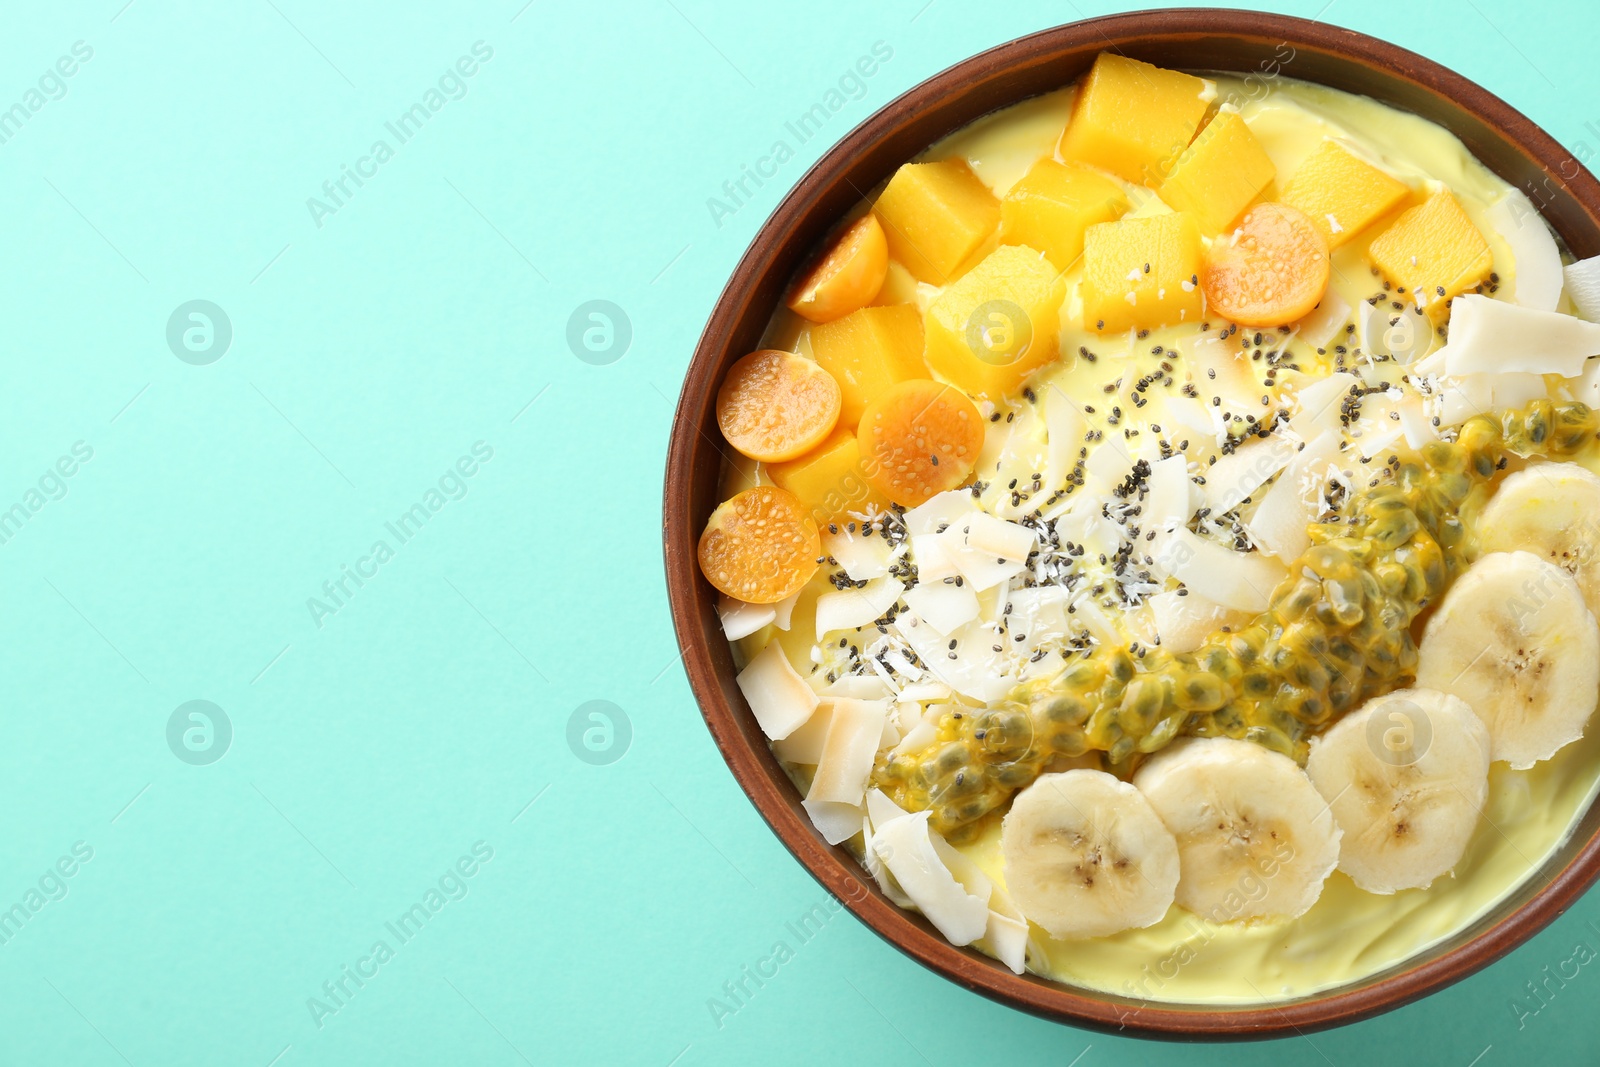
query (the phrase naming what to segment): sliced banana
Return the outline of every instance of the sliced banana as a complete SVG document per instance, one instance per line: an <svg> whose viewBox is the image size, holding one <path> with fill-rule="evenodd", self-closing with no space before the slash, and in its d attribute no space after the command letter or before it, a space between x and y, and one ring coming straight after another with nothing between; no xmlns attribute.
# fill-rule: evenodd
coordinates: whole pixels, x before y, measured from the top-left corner
<svg viewBox="0 0 1600 1067"><path fill-rule="evenodd" d="M1027 918L1057 938L1089 938L1152 925L1166 916L1179 880L1178 845L1144 797L1134 787L1102 771L1075 769L1042 776L1016 796L1002 824L1001 847L1006 883L1012 898Z"/></svg>
<svg viewBox="0 0 1600 1067"><path fill-rule="evenodd" d="M1600 631L1576 581L1567 571L1530 553L1519 551L1486 554L1456 580L1425 628L1418 655L1416 686L1450 693L1465 701L1487 725L1491 738L1493 760L1506 762L1516 769L1527 769L1581 736L1600 696Z"/></svg>
<svg viewBox="0 0 1600 1067"><path fill-rule="evenodd" d="M1133 780L1177 840L1183 874L1176 889L1176 903L1214 922L1298 916L1314 905L1338 860L1340 832L1326 803L1294 760L1250 742L1220 737L1188 739L1159 752L1136 773Z"/></svg>
<svg viewBox="0 0 1600 1067"><path fill-rule="evenodd" d="M1528 551L1566 569L1576 580L1591 611L1600 611L1600 477L1574 462L1537 463L1507 476L1480 514L1478 542L1482 552Z"/></svg>
<svg viewBox="0 0 1600 1067"><path fill-rule="evenodd" d="M1424 888L1457 865L1476 829L1487 795L1491 745L1488 729L1467 704L1455 696L1428 689L1406 689L1372 699L1312 742L1306 771L1319 793L1325 798L1342 833L1338 866L1364 891L1387 895L1401 889Z"/></svg>

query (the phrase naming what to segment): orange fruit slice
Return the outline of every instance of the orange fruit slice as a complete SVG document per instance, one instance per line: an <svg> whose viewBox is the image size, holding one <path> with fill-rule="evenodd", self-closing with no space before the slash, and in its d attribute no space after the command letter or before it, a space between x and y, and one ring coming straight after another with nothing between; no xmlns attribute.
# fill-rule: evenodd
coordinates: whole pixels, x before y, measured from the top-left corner
<svg viewBox="0 0 1600 1067"><path fill-rule="evenodd" d="M888 268L888 248L885 234L876 216L870 212L849 226L822 259L795 283L788 300L789 308L812 322L825 323L842 317L873 302L884 283Z"/></svg>
<svg viewBox="0 0 1600 1067"><path fill-rule="evenodd" d="M1327 289L1330 273L1328 242L1306 214L1282 203L1269 202L1258 205L1245 214L1234 234L1218 237L1204 253L1200 281L1210 309L1232 322L1249 327L1281 326L1296 321L1314 309Z"/></svg>
<svg viewBox="0 0 1600 1067"><path fill-rule="evenodd" d="M776 462L799 457L824 440L836 425L842 402L840 386L830 373L815 362L791 352L760 349L738 360L730 369L718 393L716 405L718 424L729 443L742 454L762 462Z"/></svg>
<svg viewBox="0 0 1600 1067"><path fill-rule="evenodd" d="M703 574L716 589L737 600L757 604L777 603L796 593L817 570L821 549L818 528L797 496L774 486L762 485L743 491L721 504L710 517L698 544L698 558Z"/></svg>
<svg viewBox="0 0 1600 1067"><path fill-rule="evenodd" d="M985 428L981 415L970 398L954 387L928 379L914 379L895 384L868 404L863 413L857 436L865 474L869 483L895 503L912 508L937 494L960 486L970 476L984 441Z"/></svg>

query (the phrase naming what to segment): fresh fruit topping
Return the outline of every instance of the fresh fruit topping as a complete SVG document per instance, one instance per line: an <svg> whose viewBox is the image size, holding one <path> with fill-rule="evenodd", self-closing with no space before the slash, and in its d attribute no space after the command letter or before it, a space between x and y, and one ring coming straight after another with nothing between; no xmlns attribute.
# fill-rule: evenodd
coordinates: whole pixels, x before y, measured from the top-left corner
<svg viewBox="0 0 1600 1067"><path fill-rule="evenodd" d="M980 413L969 398L954 387L923 378L894 385L866 407L858 432L863 465L869 482L894 503L913 508L937 494L960 486L970 475L984 441L984 425Z"/></svg>
<svg viewBox="0 0 1600 1067"><path fill-rule="evenodd" d="M1301 164L1283 187L1280 200L1309 216L1332 250L1338 248L1383 216L1399 206L1409 195L1408 187L1385 172L1359 158L1335 140L1325 140Z"/></svg>
<svg viewBox="0 0 1600 1067"><path fill-rule="evenodd" d="M767 471L773 482L796 496L806 504L813 519L819 526L846 520L849 514L887 509L889 501L868 483L854 431L840 425L825 442L798 459L770 465Z"/></svg>
<svg viewBox="0 0 1600 1067"><path fill-rule="evenodd" d="M811 352L819 364L837 379L842 397L840 424L854 431L867 404L895 382L929 375L923 356L924 340L922 316L916 307L907 305L866 307L827 324L813 326L810 331Z"/></svg>
<svg viewBox="0 0 1600 1067"><path fill-rule="evenodd" d="M1581 737L1600 697L1600 629L1569 572L1527 551L1486 554L1457 579L1426 626L1418 654L1416 685L1453 694L1468 703L1489 728L1493 760L1525 770Z"/></svg>
<svg viewBox="0 0 1600 1067"><path fill-rule="evenodd" d="M1001 845L1006 885L1023 914L1056 938L1090 938L1153 925L1166 915L1180 880L1179 848L1174 837L1139 790L1102 771L1077 769L1042 776L1016 796L1002 823Z"/></svg>
<svg viewBox="0 0 1600 1067"><path fill-rule="evenodd" d="M738 360L729 370L717 395L717 421L727 441L742 454L763 462L776 462L800 457L827 438L840 417L841 389L831 374L816 363L794 353L775 350L758 350Z"/></svg>
<svg viewBox="0 0 1600 1067"><path fill-rule="evenodd" d="M794 312L811 321L821 323L833 321L873 302L884 283L888 267L888 248L884 232L877 218L870 213L855 221L842 233L829 251L791 290L788 305Z"/></svg>
<svg viewBox="0 0 1600 1067"><path fill-rule="evenodd" d="M994 233L999 221L999 201L963 159L902 165L891 178L873 207L882 224L892 259L904 264L918 281L942 286L958 275L959 269Z"/></svg>
<svg viewBox="0 0 1600 1067"><path fill-rule="evenodd" d="M1312 742L1306 773L1328 804L1342 833L1338 866L1364 891L1381 894L1425 886L1453 869L1460 860L1476 828L1488 791L1490 740L1487 729L1467 704L1452 695L1424 689L1404 689L1373 699Z"/></svg>
<svg viewBox="0 0 1600 1067"><path fill-rule="evenodd" d="M1228 228L1273 182L1276 172L1273 163L1237 111L1219 111L1172 166L1172 170L1158 190L1161 199L1172 208L1193 215L1203 234L1216 234Z"/></svg>
<svg viewBox="0 0 1600 1067"><path fill-rule="evenodd" d="M1087 226L1115 220L1128 210L1129 201L1121 185L1088 167L1047 158L1039 160L1008 192L1001 202L1000 240L1003 244L1028 246L1042 251L1058 271L1071 270L1082 254Z"/></svg>
<svg viewBox="0 0 1600 1067"><path fill-rule="evenodd" d="M1331 274L1327 241L1304 213L1287 205L1268 202L1250 209L1232 234L1219 238L1206 250L1200 278L1210 310L1232 322L1251 327L1281 326L1308 315L1323 297Z"/></svg>
<svg viewBox="0 0 1600 1067"><path fill-rule="evenodd" d="M1214 737L1185 740L1160 752L1139 769L1132 780L1176 839L1182 875L1176 888L1176 903L1215 922L1301 915L1315 903L1338 860L1340 833L1324 800L1294 760L1247 741Z"/></svg>
<svg viewBox="0 0 1600 1067"><path fill-rule="evenodd" d="M1200 233L1192 217L1182 211L1148 217L1133 217L1091 226L1086 230L1082 292L1084 328L1104 332L1148 329L1180 322L1199 322L1203 308L1198 275L1201 262Z"/></svg>
<svg viewBox="0 0 1600 1067"><path fill-rule="evenodd" d="M1030 373L1058 356L1059 310L1066 293L1060 272L1036 250L1018 245L1005 245L995 250L932 301L925 314L926 357L929 367L969 393L998 402L1018 388Z"/></svg>
<svg viewBox="0 0 1600 1067"><path fill-rule="evenodd" d="M1524 550L1564 569L1574 577L1590 610L1600 612L1600 477L1576 463L1538 463L1506 476L1475 522L1479 550L1488 553Z"/></svg>
<svg viewBox="0 0 1600 1067"><path fill-rule="evenodd" d="M1071 118L1058 145L1060 156L1112 172L1129 182L1157 187L1173 161L1188 146L1207 111L1215 88L1203 79L1108 52L1099 54L1078 92Z"/></svg>
<svg viewBox="0 0 1600 1067"><path fill-rule="evenodd" d="M698 544L699 565L708 580L717 590L746 603L767 604L780 602L799 590L817 569L821 542L816 524L806 512L805 505L791 493L773 486L758 486L738 494L719 506L712 514Z"/></svg>
<svg viewBox="0 0 1600 1067"><path fill-rule="evenodd" d="M1405 211L1370 243L1369 256L1384 276L1401 287L1397 292L1408 294L1419 307L1442 310L1447 301L1489 279L1494 257L1485 239L1471 221L1453 194L1440 190L1423 203Z"/></svg>

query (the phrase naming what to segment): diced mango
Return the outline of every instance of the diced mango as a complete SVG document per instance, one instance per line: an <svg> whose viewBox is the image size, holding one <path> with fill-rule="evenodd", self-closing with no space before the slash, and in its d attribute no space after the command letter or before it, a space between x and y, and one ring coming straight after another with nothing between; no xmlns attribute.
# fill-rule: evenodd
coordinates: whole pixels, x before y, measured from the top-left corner
<svg viewBox="0 0 1600 1067"><path fill-rule="evenodd" d="M810 327L811 354L838 382L841 392L841 410L838 425L854 430L866 405L891 385L908 379L928 376L922 353L924 345L922 318L914 304L865 307L833 322Z"/></svg>
<svg viewBox="0 0 1600 1067"><path fill-rule="evenodd" d="M1003 245L987 256L930 303L924 317L928 366L968 393L997 400L1017 388L1029 373L1058 355L1059 311L1065 297L1065 282L1056 267L1038 251L1027 246Z"/></svg>
<svg viewBox="0 0 1600 1067"><path fill-rule="evenodd" d="M946 284L966 260L994 233L999 220L999 201L964 160L956 159L930 163L902 165L892 177L873 207L884 227L891 257L904 264L918 280L938 285Z"/></svg>
<svg viewBox="0 0 1600 1067"><path fill-rule="evenodd" d="M902 264L891 260L888 265L885 281L876 298L871 302L875 305L889 305L913 303L916 299L918 282Z"/></svg>
<svg viewBox="0 0 1600 1067"><path fill-rule="evenodd" d="M1086 234L1084 275L1081 289L1085 327L1108 332L1153 328L1167 324L1198 320L1202 313L1202 294L1198 281L1201 257L1201 237L1194 219L1185 212L1175 212L1143 218L1132 218L1091 226Z"/></svg>
<svg viewBox="0 0 1600 1067"><path fill-rule="evenodd" d="M1089 225L1118 218L1128 209L1129 201L1122 187L1099 173L1077 164L1063 164L1052 159L1043 159L1034 164L1001 201L1000 240L1003 244L1023 245L1043 251L1058 270L1068 270L1082 254L1084 232Z"/></svg>
<svg viewBox="0 0 1600 1067"><path fill-rule="evenodd" d="M767 473L774 483L798 497L806 506L812 519L820 526L843 518L847 513L886 509L890 502L869 483L861 458L857 438L852 430L841 427L819 446L800 458L767 466Z"/></svg>
<svg viewBox="0 0 1600 1067"><path fill-rule="evenodd" d="M1228 229L1274 180L1276 173L1273 163L1237 111L1220 111L1178 159L1158 191L1161 199L1173 208L1193 215L1203 234L1216 234Z"/></svg>
<svg viewBox="0 0 1600 1067"><path fill-rule="evenodd" d="M1158 187L1172 162L1187 148L1209 107L1208 84L1202 79L1110 53L1101 53L1080 88L1070 120L1059 143L1060 156L1107 170L1131 182Z"/></svg>
<svg viewBox="0 0 1600 1067"><path fill-rule="evenodd" d="M1282 190L1280 200L1304 212L1323 233L1332 249L1337 248L1402 203L1411 192L1405 184L1354 155L1332 139L1325 141L1302 162Z"/></svg>
<svg viewBox="0 0 1600 1067"><path fill-rule="evenodd" d="M1452 193L1443 190L1429 197L1425 202L1407 210L1371 242L1369 253L1373 262L1389 280L1403 287L1419 306L1443 308L1451 298L1486 281L1492 269L1492 253L1483 235L1478 231Z"/></svg>

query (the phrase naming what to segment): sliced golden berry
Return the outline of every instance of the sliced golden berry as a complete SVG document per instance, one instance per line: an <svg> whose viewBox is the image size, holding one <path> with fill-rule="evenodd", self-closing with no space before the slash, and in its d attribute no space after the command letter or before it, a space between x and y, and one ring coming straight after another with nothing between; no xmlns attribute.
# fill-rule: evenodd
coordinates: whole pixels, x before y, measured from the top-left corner
<svg viewBox="0 0 1600 1067"><path fill-rule="evenodd" d="M970 476L984 441L984 423L973 401L954 387L928 379L904 381L885 391L865 409L857 435L864 470L870 484L898 505L914 507L941 492L959 487Z"/></svg>
<svg viewBox="0 0 1600 1067"><path fill-rule="evenodd" d="M1211 311L1239 325L1255 327L1287 325L1314 310L1327 288L1330 272L1328 245L1321 232L1303 212L1283 204L1268 201L1248 211L1235 232L1216 239L1203 256L1201 284Z"/></svg>
<svg viewBox="0 0 1600 1067"><path fill-rule="evenodd" d="M816 363L794 353L775 350L758 350L738 360L730 369L717 395L717 422L729 443L742 454L763 462L776 462L800 456L824 440L836 425L841 407L841 389L831 374Z"/></svg>
<svg viewBox="0 0 1600 1067"><path fill-rule="evenodd" d="M841 234L827 254L798 281L791 291L788 301L789 308L810 321L821 323L830 322L874 302L884 283L888 268L888 246L881 224L873 214L869 213L854 222Z"/></svg>
<svg viewBox="0 0 1600 1067"><path fill-rule="evenodd" d="M698 557L703 574L715 588L733 598L755 604L777 603L796 593L816 571L821 550L818 528L799 499L781 488L763 485L741 492L718 507L711 516L698 544Z"/></svg>

